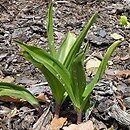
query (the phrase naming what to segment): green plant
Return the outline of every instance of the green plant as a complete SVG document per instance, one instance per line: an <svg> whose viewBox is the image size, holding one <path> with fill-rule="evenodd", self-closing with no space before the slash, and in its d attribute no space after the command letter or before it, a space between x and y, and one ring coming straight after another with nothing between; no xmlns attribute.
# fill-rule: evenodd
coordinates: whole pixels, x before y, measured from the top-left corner
<svg viewBox="0 0 130 130"><path fill-rule="evenodd" d="M85 72L83 64L89 45L87 44L81 51L81 46L87 33L91 26L94 22L98 15L97 11L85 26L82 31L76 39L75 35L69 32L58 50L56 52L55 45L53 28L52 11L53 3L51 2L49 6L48 17L48 38L50 49L50 53L45 51L46 50L37 47L28 45L21 41L15 39L14 41L23 49L23 54L27 60L28 60L32 63L38 68L39 68L46 78L49 84L53 94L56 103L55 110L56 108L55 113L57 117L59 116L59 112L61 104L63 103L67 95L69 95L69 96L72 101L77 112L77 123L81 122L82 118L82 112L90 107L89 98L92 91L95 85L99 80L102 76L105 70L105 68L110 57L112 53L116 48L117 46L121 44L122 40L116 42L111 45L105 55L101 63L95 76L91 82L87 86L86 83L86 79Z"/></svg>
<svg viewBox="0 0 130 130"><path fill-rule="evenodd" d="M73 96L74 97L70 96L74 99L72 100L75 100L75 98L71 89L72 80L71 79L70 71L71 65L75 57L75 56L79 51L86 34L91 26L95 20L97 16L97 12L95 13L83 30L77 39L73 34L69 32L68 34L61 45L58 51L56 51L55 46L53 29L52 10L52 5L53 7L52 1L49 6L48 17L48 30L47 28L49 47L50 45L50 53L49 53L44 50L43 49L32 46L30 46L20 41L16 40L14 40L15 42L19 44L22 49L24 50L23 52L24 56L38 68L39 68L46 78L51 88L56 104L55 108L56 108L55 112L56 116L58 116L60 107L67 95L67 94L65 90L67 87L72 94Z"/></svg>
<svg viewBox="0 0 130 130"><path fill-rule="evenodd" d="M20 99L21 98L27 101L36 108L40 108L40 106L38 102L34 96L26 89L22 87L8 83L2 82L0 82L0 96L7 96L14 97Z"/></svg>
<svg viewBox="0 0 130 130"><path fill-rule="evenodd" d="M128 20L126 16L121 16L120 20L120 24L123 26L129 26L130 28L130 22L128 22Z"/></svg>

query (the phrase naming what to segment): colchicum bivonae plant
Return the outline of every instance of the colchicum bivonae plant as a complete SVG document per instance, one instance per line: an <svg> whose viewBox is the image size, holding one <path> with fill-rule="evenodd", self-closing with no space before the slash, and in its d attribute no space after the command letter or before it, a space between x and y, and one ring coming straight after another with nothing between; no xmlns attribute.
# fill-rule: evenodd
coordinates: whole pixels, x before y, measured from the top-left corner
<svg viewBox="0 0 130 130"><path fill-rule="evenodd" d="M69 95L76 109L79 107L79 102L77 98L80 98L75 95L78 88L77 89L78 86L73 87L76 83L73 75L76 75L74 71L78 71L76 67L75 66L80 64L79 61L78 61L85 51L87 47L85 49L81 54L80 49L80 48L85 37L92 24L93 24L98 14L97 12L94 14L78 37L76 38L74 34L69 32L61 44L61 45L58 50L56 50L55 45L53 27L53 16L52 18L53 12L53 5L52 0L49 5L48 16L48 22L47 31L49 47L50 47L50 52L44 51L46 50L37 47L28 45L21 41L15 39L14 41L23 49L23 54L27 60L29 60L35 67L39 68L46 78L51 89L55 100L55 117L59 117L60 106L61 106L65 99L67 95ZM82 76L77 78L82 78L84 86L85 84L85 75ZM80 87L84 87L81 82L80 86L81 85ZM79 59L75 58L79 56ZM79 84L77 80L77 84ZM83 67L82 70L83 72Z"/></svg>
<svg viewBox="0 0 130 130"><path fill-rule="evenodd" d="M33 46L28 45L25 43L21 41L15 39L14 41L23 49L23 54L27 60L29 60L35 67L39 68L46 78L51 89L55 100L56 105L55 106L55 117L59 117L60 106L61 106L68 94L72 102L77 113L77 123L81 122L82 120L82 115L83 111L84 111L90 107L89 98L90 100L90 95L96 84L99 81L103 74L105 70L108 61L111 55L116 48L116 47L122 43L122 40L114 42L108 49L95 75L92 81L88 84L86 84L86 79L84 67L84 60L89 47L89 45L86 45L81 51L81 47L85 37L92 24L93 24L96 19L98 15L98 12L96 12L85 26L79 35L80 36L74 37L76 36L72 33L68 32L67 36L66 36L58 50L55 49L55 45L53 27L53 10L52 12L53 5L52 0L49 5L48 16L48 27L47 29L49 46L50 48L50 52L48 52L43 49Z"/></svg>

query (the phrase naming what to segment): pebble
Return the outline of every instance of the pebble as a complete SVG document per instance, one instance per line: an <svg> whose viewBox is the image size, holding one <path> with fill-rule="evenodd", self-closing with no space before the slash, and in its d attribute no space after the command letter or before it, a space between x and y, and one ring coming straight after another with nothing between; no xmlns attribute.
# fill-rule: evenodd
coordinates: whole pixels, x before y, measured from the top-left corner
<svg viewBox="0 0 130 130"><path fill-rule="evenodd" d="M41 27L35 26L31 26L31 28L33 31L34 32L40 32L38 33L43 32L43 29L39 28Z"/></svg>
<svg viewBox="0 0 130 130"><path fill-rule="evenodd" d="M130 97L130 88L129 87L125 87L125 89L124 94L123 92L124 97Z"/></svg>
<svg viewBox="0 0 130 130"><path fill-rule="evenodd" d="M123 102L126 108L130 108L130 97L128 97L124 99Z"/></svg>
<svg viewBox="0 0 130 130"><path fill-rule="evenodd" d="M99 37L100 35L103 39L106 35L106 31L104 30L100 30L98 34L99 34Z"/></svg>
<svg viewBox="0 0 130 130"><path fill-rule="evenodd" d="M16 38L20 40L25 42L29 40L29 35L28 37L29 34L28 33L30 29L30 27L25 27L27 28L21 28L15 29L13 33L12 34L12 38Z"/></svg>
<svg viewBox="0 0 130 130"><path fill-rule="evenodd" d="M9 30L9 31L14 29L15 27L15 25L11 24L4 24L2 25L5 30Z"/></svg>
<svg viewBox="0 0 130 130"><path fill-rule="evenodd" d="M125 90L127 87L128 86L124 83L120 81L117 87L117 91L123 94L124 95L126 90Z"/></svg>
<svg viewBox="0 0 130 130"><path fill-rule="evenodd" d="M128 4L130 4L130 0L123 0Z"/></svg>

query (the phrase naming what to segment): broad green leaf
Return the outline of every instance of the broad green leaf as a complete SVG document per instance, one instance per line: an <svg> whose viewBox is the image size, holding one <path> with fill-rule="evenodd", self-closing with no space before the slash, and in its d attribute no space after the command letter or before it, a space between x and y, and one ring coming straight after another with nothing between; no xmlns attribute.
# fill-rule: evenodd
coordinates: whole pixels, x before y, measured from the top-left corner
<svg viewBox="0 0 130 130"><path fill-rule="evenodd" d="M96 84L100 79L104 73L105 69L109 59L113 52L116 48L118 46L123 42L123 40L119 40L119 41L114 42L108 49L101 63L100 64L100 65L96 73L96 74L91 82L87 85L83 94L84 100L86 100L86 99L90 94L94 88Z"/></svg>
<svg viewBox="0 0 130 130"><path fill-rule="evenodd" d="M56 53L55 44L54 38L53 25L53 5L52 0L49 5L48 16L48 23L47 32L48 40L50 48L50 51L51 55L55 58L56 57Z"/></svg>
<svg viewBox="0 0 130 130"><path fill-rule="evenodd" d="M20 99L20 98L25 100L29 102L31 105L39 107L40 106L36 98L26 89L22 87L8 83L2 82L0 82L0 96L7 96L14 97Z"/></svg>
<svg viewBox="0 0 130 130"><path fill-rule="evenodd" d="M38 62L31 57L32 56L28 54L30 53L24 52L24 57L29 61L36 67L39 68L46 78L48 82L49 86L50 85L53 95L53 96L55 100L58 104L62 104L63 100L65 99L65 95L63 94L65 94L65 90L63 84L58 80L57 76L56 76L52 73L42 64Z"/></svg>
<svg viewBox="0 0 130 130"><path fill-rule="evenodd" d="M86 78L85 71L83 65L82 58L84 57L84 53L79 53L79 55L78 53L72 63L71 72L72 70L71 74L73 83L72 81L72 87L74 95L76 100L76 104L74 104L77 109L80 109L83 99L82 95L84 91L86 84ZM70 97L71 99L71 96Z"/></svg>
<svg viewBox="0 0 130 130"><path fill-rule="evenodd" d="M83 29L79 36L77 38L75 42L71 48L71 49L67 56L65 57L67 57L64 62L65 67L69 69L73 60L75 56L79 51L83 41L84 41L84 39L87 33L91 26L94 22L96 19L98 15L98 12L95 12L95 13L91 18L84 28Z"/></svg>
<svg viewBox="0 0 130 130"><path fill-rule="evenodd" d="M27 45L25 43L15 40L14 41L19 44L22 49L24 49L24 51L28 52L31 57L36 61L40 63L46 67L46 69L50 71L61 83L66 88L64 89L68 90L71 95L72 95L73 101L75 100L74 97L71 86L71 79L70 75L68 71L59 61L55 59L46 52L46 51L36 47ZM59 91L60 93L60 90Z"/></svg>
<svg viewBox="0 0 130 130"><path fill-rule="evenodd" d="M76 38L74 34L69 32L68 33L65 39L61 45L58 51L57 57L58 55L58 60L63 64L65 64L65 62L68 57L67 57L70 52L70 51L72 48L76 40Z"/></svg>

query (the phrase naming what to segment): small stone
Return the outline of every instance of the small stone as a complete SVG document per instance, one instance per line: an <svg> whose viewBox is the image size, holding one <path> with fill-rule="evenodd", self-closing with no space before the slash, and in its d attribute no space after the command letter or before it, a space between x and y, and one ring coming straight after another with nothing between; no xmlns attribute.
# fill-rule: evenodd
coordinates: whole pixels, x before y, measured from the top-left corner
<svg viewBox="0 0 130 130"><path fill-rule="evenodd" d="M2 53L4 54L0 54L0 61L1 61L9 54L7 53Z"/></svg>
<svg viewBox="0 0 130 130"><path fill-rule="evenodd" d="M110 61L109 59L108 64L110 66L112 66L113 65L113 61Z"/></svg>
<svg viewBox="0 0 130 130"><path fill-rule="evenodd" d="M7 30L13 30L15 27L15 25L11 24L3 24L4 29Z"/></svg>
<svg viewBox="0 0 130 130"><path fill-rule="evenodd" d="M43 32L43 29L37 26L31 26L31 28L33 31L34 32L40 32L38 33Z"/></svg>
<svg viewBox="0 0 130 130"><path fill-rule="evenodd" d="M130 108L130 97L126 97L128 98L125 98L123 102L126 108Z"/></svg>
<svg viewBox="0 0 130 130"><path fill-rule="evenodd" d="M119 82L119 85L117 87L117 91L124 95L125 94L125 90L127 87L127 85L125 83L121 82Z"/></svg>
<svg viewBox="0 0 130 130"><path fill-rule="evenodd" d="M40 40L44 42L45 40L45 38L44 37L40 37Z"/></svg>
<svg viewBox="0 0 130 130"><path fill-rule="evenodd" d="M125 97L130 97L130 88L129 87L125 87L125 90L123 94Z"/></svg>
<svg viewBox="0 0 130 130"><path fill-rule="evenodd" d="M100 30L98 34L99 34L99 37L100 35L103 39L106 35L106 31L104 30Z"/></svg>
<svg viewBox="0 0 130 130"><path fill-rule="evenodd" d="M130 0L123 0L128 4L130 4Z"/></svg>

